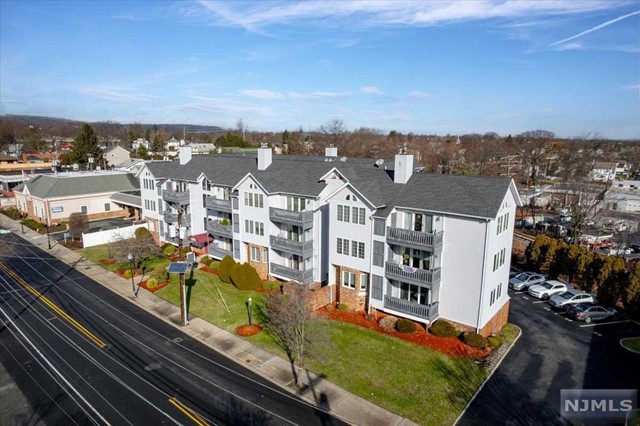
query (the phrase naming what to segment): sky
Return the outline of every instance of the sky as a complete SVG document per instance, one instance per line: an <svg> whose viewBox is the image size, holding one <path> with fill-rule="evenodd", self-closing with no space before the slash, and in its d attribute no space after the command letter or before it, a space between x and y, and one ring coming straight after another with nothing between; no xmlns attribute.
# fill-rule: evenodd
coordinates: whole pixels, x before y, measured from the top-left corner
<svg viewBox="0 0 640 426"><path fill-rule="evenodd" d="M509 0L421 1L188 1L24 1L0 0L0 114L42 115L89 121L202 124L233 128L240 118L250 131L312 130L334 119L341 119L350 131L362 127L422 134L454 134L496 132L503 136L542 128L563 137L640 138L640 1L603 0L513 1Z"/></svg>

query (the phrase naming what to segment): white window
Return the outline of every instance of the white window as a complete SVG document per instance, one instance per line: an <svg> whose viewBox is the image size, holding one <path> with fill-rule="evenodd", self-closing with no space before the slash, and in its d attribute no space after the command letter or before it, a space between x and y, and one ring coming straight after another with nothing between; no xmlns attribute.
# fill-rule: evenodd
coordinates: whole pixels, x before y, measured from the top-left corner
<svg viewBox="0 0 640 426"><path fill-rule="evenodd" d="M349 222L350 220L350 208L348 206L344 206L344 222Z"/></svg>
<svg viewBox="0 0 640 426"><path fill-rule="evenodd" d="M255 207L263 208L263 195L261 194L253 194L254 199L254 203Z"/></svg>
<svg viewBox="0 0 640 426"><path fill-rule="evenodd" d="M358 242L356 241L352 241L352 245L351 256L356 257L357 257L358 253Z"/></svg>
<svg viewBox="0 0 640 426"><path fill-rule="evenodd" d="M495 295L496 291L495 289L491 291L490 298L490 305L491 307L494 303L496 299Z"/></svg>
<svg viewBox="0 0 640 426"><path fill-rule="evenodd" d="M287 210L291 211L295 211L297 212L305 210L306 206L306 199L297 197L289 196L287 196Z"/></svg>
<svg viewBox="0 0 640 426"><path fill-rule="evenodd" d="M337 208L337 220L341 222L344 221L344 208L342 205L338 205Z"/></svg>
<svg viewBox="0 0 640 426"><path fill-rule="evenodd" d="M363 273L361 273L359 279L359 288L361 291L365 291L367 288L368 275Z"/></svg>
<svg viewBox="0 0 640 426"><path fill-rule="evenodd" d="M348 239L344 239L343 242L343 254L345 255L349 255L349 241Z"/></svg>
<svg viewBox="0 0 640 426"><path fill-rule="evenodd" d="M88 210L87 206L81 206L81 213L86 214L87 214Z"/></svg>
<svg viewBox="0 0 640 426"><path fill-rule="evenodd" d="M106 212L110 211L110 203L105 203L104 206L104 211Z"/></svg>
<svg viewBox="0 0 640 426"><path fill-rule="evenodd" d="M261 222L256 222L256 234L259 235L264 236L264 224Z"/></svg>
<svg viewBox="0 0 640 426"><path fill-rule="evenodd" d="M337 253L339 254L343 254L343 239L341 238L337 238Z"/></svg>
<svg viewBox="0 0 640 426"><path fill-rule="evenodd" d="M497 294L496 299L500 299L501 295L502 283L500 283L497 288Z"/></svg>
<svg viewBox="0 0 640 426"><path fill-rule="evenodd" d="M359 242L358 245L358 258L364 259L365 257L365 243L363 242Z"/></svg>
<svg viewBox="0 0 640 426"><path fill-rule="evenodd" d="M260 251L258 247L253 247L252 245L251 250L251 260L255 262L259 262L260 260Z"/></svg>
<svg viewBox="0 0 640 426"><path fill-rule="evenodd" d="M354 288L355 290L355 274L351 272L345 271L343 271L343 280L342 285L345 287Z"/></svg>

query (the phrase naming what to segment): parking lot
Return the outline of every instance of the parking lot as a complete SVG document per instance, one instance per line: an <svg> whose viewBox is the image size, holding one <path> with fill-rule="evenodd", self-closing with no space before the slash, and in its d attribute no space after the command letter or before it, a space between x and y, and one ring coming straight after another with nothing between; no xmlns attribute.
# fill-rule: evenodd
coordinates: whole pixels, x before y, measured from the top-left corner
<svg viewBox="0 0 640 426"><path fill-rule="evenodd" d="M588 324L572 319L563 311L553 311L547 302L532 297L525 291L509 291L511 302L509 322L519 326L524 333L495 373L468 409L458 424L568 424L559 417L560 389L637 389L640 382L640 356L627 351L619 345L620 338L640 336L640 324L619 316L604 321Z"/></svg>

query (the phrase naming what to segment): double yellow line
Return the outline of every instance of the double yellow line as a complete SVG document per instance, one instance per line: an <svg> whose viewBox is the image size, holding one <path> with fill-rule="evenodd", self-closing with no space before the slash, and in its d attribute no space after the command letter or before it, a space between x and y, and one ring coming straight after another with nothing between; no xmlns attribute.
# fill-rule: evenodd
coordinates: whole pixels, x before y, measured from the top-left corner
<svg viewBox="0 0 640 426"><path fill-rule="evenodd" d="M168 401L173 405L180 411L197 425L200 426L209 426L209 423L203 418L190 408L185 405L176 398L172 396Z"/></svg>
<svg viewBox="0 0 640 426"><path fill-rule="evenodd" d="M91 332L85 327L77 321L33 287L26 282L23 278L18 275L4 263L0 261L0 270L4 271L29 292L74 327L100 348L103 349L107 349L107 344Z"/></svg>

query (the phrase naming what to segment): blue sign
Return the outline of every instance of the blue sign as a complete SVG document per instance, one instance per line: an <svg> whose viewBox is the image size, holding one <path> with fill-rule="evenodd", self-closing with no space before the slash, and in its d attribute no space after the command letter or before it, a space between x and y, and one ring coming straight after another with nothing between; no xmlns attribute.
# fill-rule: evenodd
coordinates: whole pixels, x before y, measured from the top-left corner
<svg viewBox="0 0 640 426"><path fill-rule="evenodd" d="M63 212L63 206L54 206L52 207L51 208L51 212L54 213L59 213Z"/></svg>

